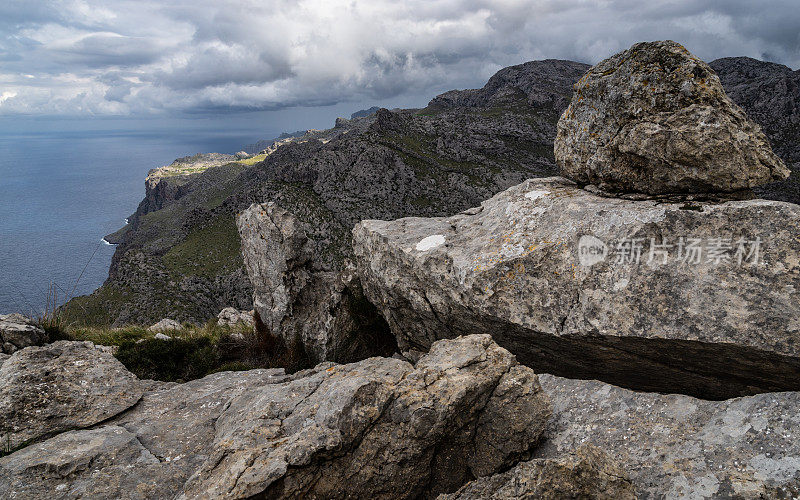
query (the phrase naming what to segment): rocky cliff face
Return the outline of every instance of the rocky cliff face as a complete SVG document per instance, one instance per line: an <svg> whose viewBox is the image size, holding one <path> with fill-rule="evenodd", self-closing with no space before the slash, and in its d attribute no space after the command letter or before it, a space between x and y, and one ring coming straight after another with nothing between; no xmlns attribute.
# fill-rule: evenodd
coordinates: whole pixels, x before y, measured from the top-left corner
<svg viewBox="0 0 800 500"><path fill-rule="evenodd" d="M556 122L571 93L570 85L586 69L585 65L561 61L548 61L510 68L479 92L481 98L468 107L450 107L435 100L425 110L383 110L371 116L342 121L337 127L326 131L315 131L279 145L262 163L250 167L238 164L213 167L188 177L180 186L181 195L162 201L161 209L144 213L113 240L119 243L108 281L94 295L77 299L67 307L73 320L91 318L93 322L150 324L164 317L202 323L227 305L250 310L253 290L244 274L234 216L254 203L274 201L305 222L325 217L329 231L309 235L320 243L322 252L332 256L334 271L350 252L349 231L362 218L395 218L408 215L443 215L462 210L526 178L552 174L555 170L551 148Z"/></svg>
<svg viewBox="0 0 800 500"><path fill-rule="evenodd" d="M118 244L108 281L93 295L76 299L67 308L73 318L98 323L152 323L164 317L203 323L228 305L247 310L252 307L252 291L241 260L234 216L254 203L275 202L304 220L324 217L331 232L310 235L332 253L345 257L350 253L349 230L360 219L452 215L528 178L556 174L552 147L558 119L572 97L572 86L589 67L577 62L549 60L532 62L500 70L482 89L448 92L433 99L425 110L386 111L367 117L342 121L338 128L310 133L281 145L258 166L220 166L183 178L167 179L144 204L147 212L111 238ZM777 154L796 171L798 135L796 120L798 106L797 73L782 66L740 58L711 62L731 98L762 126ZM773 199L800 202L795 173L789 180L767 186L759 192ZM202 243L213 239L219 243L215 248Z"/></svg>

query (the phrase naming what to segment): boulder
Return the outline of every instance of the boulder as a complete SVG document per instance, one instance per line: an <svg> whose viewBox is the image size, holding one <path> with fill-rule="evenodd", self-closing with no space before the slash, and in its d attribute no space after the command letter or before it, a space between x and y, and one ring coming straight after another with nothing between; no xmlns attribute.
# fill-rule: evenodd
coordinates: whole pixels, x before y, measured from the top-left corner
<svg viewBox="0 0 800 500"><path fill-rule="evenodd" d="M632 500L636 498L631 481L617 463L601 450L593 445L583 445L574 453L551 459L536 459L521 463L508 471L477 479L468 483L453 494L440 495L437 500L514 500L518 499L535 500L585 499L600 500Z"/></svg>
<svg viewBox="0 0 800 500"><path fill-rule="evenodd" d="M234 400L215 423L216 433L212 451L203 466L189 479L180 498L210 497L323 498L415 498L427 494L452 491L472 477L498 472L526 453L537 440L550 411L547 398L540 390L533 371L518 365L513 355L493 343L486 334L435 343L415 367L398 359L372 358L347 365L322 364L288 384L272 384L247 391ZM523 420L503 429L492 420L500 414L509 422L512 415ZM506 439L503 447L492 445Z"/></svg>
<svg viewBox="0 0 800 500"><path fill-rule="evenodd" d="M288 379L282 369L219 373L183 384L156 382L141 382L148 389L137 405L95 429L64 432L43 442L34 444L0 459L0 498L108 498L131 499L173 498L188 478L204 461L214 437L214 423L229 402L247 389L266 384L283 382Z"/></svg>
<svg viewBox="0 0 800 500"><path fill-rule="evenodd" d="M11 354L20 349L30 346L35 346L44 344L47 340L47 336L44 330L36 324L36 322L26 316L16 313L11 314L0 315L0 353Z"/></svg>
<svg viewBox="0 0 800 500"><path fill-rule="evenodd" d="M165 318L152 325L148 329L148 331L155 332L162 332L178 330L182 329L183 327L180 323L171 319Z"/></svg>
<svg viewBox="0 0 800 500"><path fill-rule="evenodd" d="M264 497L353 498L414 498L453 491L472 478L498 473L530 454L551 415L550 404L531 369L519 365L509 352L497 346L487 334L437 342L415 366L399 359L373 358L346 365L327 363L288 376L281 369L218 373L184 384L152 382L138 405L93 429L67 432L0 458L0 497L37 497L49 492L58 498L102 497L127 498L244 498L255 495Z"/></svg>
<svg viewBox="0 0 800 500"><path fill-rule="evenodd" d="M748 119L744 112L726 96L719 79L711 68L675 41L642 42L597 64L576 83L571 103L559 120L554 152L562 174L582 184L593 184L609 192L637 192L652 195L679 193L709 193L748 190L768 182L788 178L789 170L774 153L760 127Z"/></svg>
<svg viewBox="0 0 800 500"><path fill-rule="evenodd" d="M595 378L634 389L683 393L714 399L764 392L800 389L800 240L800 205L760 200L690 204L624 200L593 195L564 178L531 179L484 202L481 207L447 218L406 218L390 222L367 220L355 226L353 240L358 269L366 294L383 313L397 339L400 351L424 350L437 339L485 331L536 371L578 378Z"/></svg>
<svg viewBox="0 0 800 500"><path fill-rule="evenodd" d="M67 430L85 428L108 419L134 405L139 399L143 392L138 379L110 354L98 349L90 342L59 341L42 347L30 347L16 352L0 366L0 439L5 446L14 449L26 443L38 440Z"/></svg>
<svg viewBox="0 0 800 500"><path fill-rule="evenodd" d="M701 499L734 498L798 498L800 491L800 392L762 394L723 401L707 401L686 396L635 392L596 381L575 380L540 374L541 386L553 400L554 411L543 441L534 454L536 458L556 459L586 443L596 446L612 456L629 475L638 499L685 498Z"/></svg>
<svg viewBox="0 0 800 500"><path fill-rule="evenodd" d="M348 362L366 358L372 355L390 355L396 350L391 335L372 324L372 319L363 317L370 314L380 320L380 316L363 297L353 266L345 262L336 269L323 260L316 241L308 237L305 224L283 208L271 202L266 204L255 204L237 217L245 268L254 288L253 299L257 330L276 336L288 345L302 345L306 355L314 363L325 361Z"/></svg>
<svg viewBox="0 0 800 500"><path fill-rule="evenodd" d="M223 308L218 315L218 319L217 324L220 326L227 326L231 327L240 324L251 327L254 325L253 310L247 311L241 311L232 307Z"/></svg>

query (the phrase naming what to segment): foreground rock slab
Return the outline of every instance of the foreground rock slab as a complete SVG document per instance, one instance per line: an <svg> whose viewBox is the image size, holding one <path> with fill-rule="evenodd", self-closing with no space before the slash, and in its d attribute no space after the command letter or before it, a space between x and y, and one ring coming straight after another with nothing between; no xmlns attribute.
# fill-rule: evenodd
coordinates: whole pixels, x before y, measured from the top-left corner
<svg viewBox="0 0 800 500"><path fill-rule="evenodd" d="M585 443L598 447L614 458L629 475L639 499L682 498L706 499L715 498L798 498L800 490L800 392L790 392L763 394L724 401L705 401L681 395L667 395L635 392L596 381L583 381L540 375L542 387L553 400L554 412L542 445L536 449L535 457L556 459Z"/></svg>
<svg viewBox="0 0 800 500"><path fill-rule="evenodd" d="M767 391L800 389L800 238L800 205L760 200L694 205L625 200L594 195L559 177L526 181L484 202L481 207L447 218L407 218L394 221L363 221L354 228L354 249L364 290L390 323L401 350L425 350L434 340L477 332L490 333L496 341L537 371L577 378L595 378L635 389L685 393L715 400Z"/></svg>
<svg viewBox="0 0 800 500"><path fill-rule="evenodd" d="M327 363L288 376L280 369L215 374L184 384L145 382L149 389L134 407L93 429L66 432L0 458L0 498L36 497L51 491L51 498L81 498L88 496L123 498L248 498L256 494L271 498L409 498L454 491L470 479L497 473L531 453L551 414L550 404L531 369L518 364L513 355L496 345L487 334L439 342L414 365L395 358L373 358L346 365Z"/></svg>
<svg viewBox="0 0 800 500"><path fill-rule="evenodd" d="M13 449L28 442L38 440L68 430L85 428L108 419L134 405L140 398L143 392L138 379L110 354L97 348L90 342L59 341L42 347L30 347L16 352L0 366L0 438L5 446Z"/></svg>
<svg viewBox="0 0 800 500"><path fill-rule="evenodd" d="M574 453L555 459L536 459L521 463L508 471L472 481L452 494L440 495L437 500L515 500L519 499L534 500L588 499L595 500L635 500L634 488L625 471L605 453L597 447L590 445L583 445Z"/></svg>
<svg viewBox="0 0 800 500"><path fill-rule="evenodd" d="M560 119L555 144L555 156L563 175L584 184L594 184L605 190L654 194L727 192L750 189L774 180L784 180L790 172L775 153L758 125L748 119L743 110L726 96L719 78L711 68L674 41L639 43L591 68L575 85L571 103Z"/></svg>
<svg viewBox="0 0 800 500"><path fill-rule="evenodd" d="M247 497L258 494L271 498L416 498L422 494L452 491L472 477L491 474L511 465L537 441L550 410L547 398L539 389L535 373L517 364L513 356L493 343L488 335L477 335L434 344L430 352L414 366L398 359L374 358L347 365L321 365L289 384L272 385L247 392L235 400L216 423L215 445L207 461L187 483L182 498L207 497Z"/></svg>
<svg viewBox="0 0 800 500"><path fill-rule="evenodd" d="M41 345L47 341L47 336L44 330L36 324L36 322L26 316L16 313L11 314L0 315L0 354L12 354L18 350L31 346Z"/></svg>
<svg viewBox="0 0 800 500"><path fill-rule="evenodd" d="M45 441L31 445L0 459L0 498L109 498L132 499L173 498L187 479L206 459L214 437L214 423L231 401L247 389L291 379L279 369L215 374L183 384L143 381L148 390L137 405L95 429L65 432Z"/></svg>

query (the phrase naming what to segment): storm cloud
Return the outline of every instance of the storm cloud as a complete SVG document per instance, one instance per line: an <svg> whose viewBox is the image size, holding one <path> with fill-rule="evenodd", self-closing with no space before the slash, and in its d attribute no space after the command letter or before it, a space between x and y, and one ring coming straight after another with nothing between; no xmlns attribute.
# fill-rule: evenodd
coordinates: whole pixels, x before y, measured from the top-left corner
<svg viewBox="0 0 800 500"><path fill-rule="evenodd" d="M371 100L382 102L396 97L429 96L446 89L480 86L498 68L535 59L558 58L594 63L640 40L676 39L704 60L741 55L782 63L796 69L800 64L800 11L795 0L761 2L730 0L643 2L639 0L515 0L307 1L201 0L164 2L147 0L62 0L27 1L5 0L0 8L0 115L130 115L224 113Z"/></svg>

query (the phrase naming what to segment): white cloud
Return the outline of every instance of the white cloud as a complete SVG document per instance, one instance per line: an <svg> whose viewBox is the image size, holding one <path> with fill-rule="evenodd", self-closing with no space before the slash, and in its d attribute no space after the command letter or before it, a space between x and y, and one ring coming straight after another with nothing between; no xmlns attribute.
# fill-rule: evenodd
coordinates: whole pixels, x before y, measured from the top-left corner
<svg viewBox="0 0 800 500"><path fill-rule="evenodd" d="M742 0L688 0L647 4L632 0L410 0L402 3L386 0L271 0L177 0L169 3L153 0L93 0L13 2L0 7L0 63L6 75L0 75L2 95L16 94L1 101L0 114L140 114L265 109L414 95L432 97L435 91L482 84L497 68L534 59L559 57L593 63L641 40L676 38L704 59L736 55L772 58L796 68L800 63L799 14L790 0L756 4Z"/></svg>

